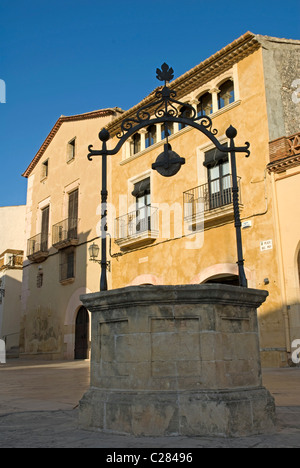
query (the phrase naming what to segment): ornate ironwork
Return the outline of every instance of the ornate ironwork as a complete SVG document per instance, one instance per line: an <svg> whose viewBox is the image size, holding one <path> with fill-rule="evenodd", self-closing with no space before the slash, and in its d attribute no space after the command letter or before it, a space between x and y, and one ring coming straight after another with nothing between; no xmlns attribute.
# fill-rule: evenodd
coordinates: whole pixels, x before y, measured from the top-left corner
<svg viewBox="0 0 300 468"><path fill-rule="evenodd" d="M147 104L139 109L134 117L130 117L123 120L120 131L116 137L120 139L127 135L130 136L133 133L132 130L137 131L136 126L140 128L154 123L165 122L178 122L187 125L191 125L191 123L196 123L216 136L217 130L212 128L212 121L210 117L206 115L202 115L198 116L195 108L191 105L175 99L177 93L165 85L163 88L156 91L155 96L156 100Z"/></svg>
<svg viewBox="0 0 300 468"><path fill-rule="evenodd" d="M166 83L155 92L155 100L148 103L139 109L135 116L126 118L122 121L120 131L117 135L119 142L113 149L107 150L107 141L111 138L108 130L104 128L99 134L99 138L102 143L102 150L94 150L92 144L88 148L89 152L87 157L90 161L95 156L102 156L102 181L101 200L102 204L101 219L101 253L102 251L100 291L107 290L107 279L106 275L107 263L106 257L107 217L107 156L117 154L126 140L143 128L158 123L163 123L165 127L166 142L163 151L151 167L164 176L169 177L177 173L185 160L173 151L168 141L169 134L168 127L168 122L174 122L195 128L207 136L219 151L231 155L232 177L232 198L234 210L237 246L240 287L247 287L247 282L244 270L244 262L242 250L241 227L239 207L235 152L250 154L248 141L243 147L236 147L234 142L237 132L231 125L225 132L231 143L227 146L222 145L216 137L217 130L212 128L212 119L206 115L197 116L197 111L192 105L176 100L177 92L166 85L174 76L174 70L165 63L156 70L158 80Z"/></svg>
<svg viewBox="0 0 300 468"><path fill-rule="evenodd" d="M169 67L165 62L163 65L162 63L161 69L157 68L156 72L157 76L156 76L158 80L163 81L165 81L165 85L167 81L171 81L174 77L174 72L173 68Z"/></svg>

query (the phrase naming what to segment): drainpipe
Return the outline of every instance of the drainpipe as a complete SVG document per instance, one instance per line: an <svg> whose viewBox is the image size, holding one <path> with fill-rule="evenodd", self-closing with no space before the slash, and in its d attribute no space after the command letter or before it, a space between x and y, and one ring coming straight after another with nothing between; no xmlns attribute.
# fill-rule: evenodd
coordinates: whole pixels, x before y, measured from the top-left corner
<svg viewBox="0 0 300 468"><path fill-rule="evenodd" d="M272 193L274 202L275 225L275 229L276 245L278 246L277 253L279 269L279 274L282 303L283 305L283 315L285 327L285 336L287 353L290 355L291 351L290 330L289 317L287 302L285 282L284 271L283 257L281 237L278 206L276 187L275 184L275 176L274 172L271 172Z"/></svg>

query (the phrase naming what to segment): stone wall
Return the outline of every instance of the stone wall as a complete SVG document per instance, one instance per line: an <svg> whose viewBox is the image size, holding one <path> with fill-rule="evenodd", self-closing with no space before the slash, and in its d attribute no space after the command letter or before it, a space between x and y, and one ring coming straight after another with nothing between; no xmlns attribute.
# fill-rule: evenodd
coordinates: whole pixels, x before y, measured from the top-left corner
<svg viewBox="0 0 300 468"><path fill-rule="evenodd" d="M299 97L297 94L297 88L299 91L300 79L299 71L300 67L300 41L274 38L263 36L258 36L263 46L263 56L266 94L270 141L285 136L293 135L299 131L300 110Z"/></svg>
<svg viewBox="0 0 300 468"><path fill-rule="evenodd" d="M170 435L174 434L197 435L219 434L228 435L252 434L271 428L274 409L273 399L262 386L256 309L266 298L267 292L222 285L188 285L184 286L148 286L132 287L82 296L82 302L92 313L92 338L91 387L80 402L80 421L82 426L123 433L139 435Z"/></svg>

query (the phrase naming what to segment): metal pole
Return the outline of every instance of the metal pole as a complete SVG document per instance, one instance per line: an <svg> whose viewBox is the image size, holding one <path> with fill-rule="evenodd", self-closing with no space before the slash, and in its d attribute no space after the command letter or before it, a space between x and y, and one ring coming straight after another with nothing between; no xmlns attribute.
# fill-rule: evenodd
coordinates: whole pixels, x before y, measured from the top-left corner
<svg viewBox="0 0 300 468"><path fill-rule="evenodd" d="M233 204L235 225L236 233L237 251L238 259L239 285L242 287L247 287L247 281L244 269L244 263L242 243L241 228L241 224L239 206L239 191L237 179L236 160L236 154L234 150L230 152L231 158L232 185ZM235 147L234 142L234 138L238 132L231 125L225 134L230 138L230 147L233 148Z"/></svg>
<svg viewBox="0 0 300 468"><path fill-rule="evenodd" d="M106 133L102 131L99 135L100 139L103 143L102 148L102 179L101 202L101 270L100 287L100 291L107 291L107 252L106 248L107 218L107 200L108 196L107 185L107 149L106 142L109 137Z"/></svg>

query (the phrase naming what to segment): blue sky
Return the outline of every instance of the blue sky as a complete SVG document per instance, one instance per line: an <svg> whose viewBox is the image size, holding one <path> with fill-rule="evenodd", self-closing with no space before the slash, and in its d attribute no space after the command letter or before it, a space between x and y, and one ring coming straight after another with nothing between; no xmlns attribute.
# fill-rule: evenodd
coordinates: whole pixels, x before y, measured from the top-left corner
<svg viewBox="0 0 300 468"><path fill-rule="evenodd" d="M248 2L235 1L169 0L116 0L112 1L92 0L0 0L0 80L4 80L6 85L6 103L0 103L0 153L1 163L0 206L25 204L27 180L20 176L33 158L59 116L83 113L102 108L118 106L126 110L137 103L158 85L155 75L155 69L165 61L174 68L176 78L249 30L254 33L295 39L299 39L300 9L298 0L277 1L255 0Z"/></svg>

